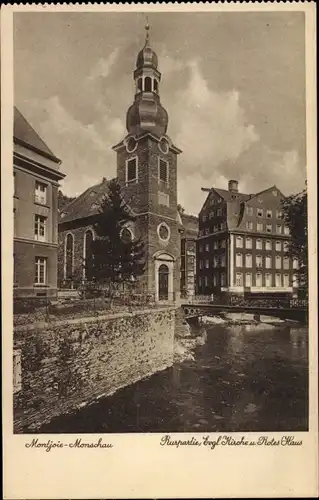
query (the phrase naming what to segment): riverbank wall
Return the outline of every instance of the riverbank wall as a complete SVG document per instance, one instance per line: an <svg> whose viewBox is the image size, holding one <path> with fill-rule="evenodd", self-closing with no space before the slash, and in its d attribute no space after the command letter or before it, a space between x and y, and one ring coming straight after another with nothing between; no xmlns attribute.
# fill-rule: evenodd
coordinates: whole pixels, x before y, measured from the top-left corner
<svg viewBox="0 0 319 500"><path fill-rule="evenodd" d="M105 316L81 318L38 325L34 324L19 326L14 329L13 377L14 389L14 433L24 432L28 429L36 429L59 415L71 412L104 397L112 394L121 388L134 383L155 373L172 366L174 359L174 340L177 315L173 307L160 308ZM178 317L177 324L181 321Z"/></svg>

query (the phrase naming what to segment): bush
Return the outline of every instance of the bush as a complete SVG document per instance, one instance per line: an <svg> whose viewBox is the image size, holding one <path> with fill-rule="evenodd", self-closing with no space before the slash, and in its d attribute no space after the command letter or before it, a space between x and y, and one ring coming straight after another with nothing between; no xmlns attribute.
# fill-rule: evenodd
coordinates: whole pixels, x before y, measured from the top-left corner
<svg viewBox="0 0 319 500"><path fill-rule="evenodd" d="M34 312L39 309L42 308L47 307L50 303L51 302L47 299L49 298L39 297L32 297L28 298L14 298L13 303L13 314L25 314Z"/></svg>
<svg viewBox="0 0 319 500"><path fill-rule="evenodd" d="M106 294L102 287L94 284L86 284L81 287L80 291L80 295L81 299L89 299L102 297Z"/></svg>

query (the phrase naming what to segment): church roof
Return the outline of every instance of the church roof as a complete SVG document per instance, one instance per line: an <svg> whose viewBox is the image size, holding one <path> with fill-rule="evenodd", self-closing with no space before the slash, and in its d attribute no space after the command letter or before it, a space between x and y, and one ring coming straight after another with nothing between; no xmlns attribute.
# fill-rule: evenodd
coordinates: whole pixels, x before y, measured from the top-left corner
<svg viewBox="0 0 319 500"><path fill-rule="evenodd" d="M107 196L109 183L111 181L103 178L102 182L99 183L90 187L68 204L61 210L59 223L64 223L87 218L98 214L101 200L105 196ZM185 214L180 214L179 220L185 231L184 236L191 237L196 237L198 232L198 217L183 213Z"/></svg>
<svg viewBox="0 0 319 500"><path fill-rule="evenodd" d="M20 143L24 146L41 154L47 157L56 163L60 163L60 161L53 153L41 138L22 114L17 107L14 107L14 132L13 134L15 143Z"/></svg>
<svg viewBox="0 0 319 500"><path fill-rule="evenodd" d="M62 223L85 218L98 214L99 210L99 204L103 196L107 195L108 189L109 181L103 178L102 182L98 184L92 186L85 191L67 205L63 209L60 214L60 222Z"/></svg>

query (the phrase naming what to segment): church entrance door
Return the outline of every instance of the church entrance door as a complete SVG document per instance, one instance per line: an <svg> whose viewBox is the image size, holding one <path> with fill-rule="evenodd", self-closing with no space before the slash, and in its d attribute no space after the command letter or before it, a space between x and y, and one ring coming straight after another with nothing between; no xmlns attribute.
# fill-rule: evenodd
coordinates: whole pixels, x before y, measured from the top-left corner
<svg viewBox="0 0 319 500"><path fill-rule="evenodd" d="M159 267L158 274L158 285L159 289L158 290L158 294L159 300L168 300L168 294L169 282L168 284L169 278L169 269L167 265L162 263Z"/></svg>

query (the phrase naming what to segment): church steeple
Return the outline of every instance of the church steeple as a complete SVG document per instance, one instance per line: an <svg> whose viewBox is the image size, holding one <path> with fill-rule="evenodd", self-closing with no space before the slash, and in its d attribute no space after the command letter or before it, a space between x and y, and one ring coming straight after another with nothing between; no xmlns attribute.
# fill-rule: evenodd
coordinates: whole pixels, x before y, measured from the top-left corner
<svg viewBox="0 0 319 500"><path fill-rule="evenodd" d="M135 83L135 98L134 102L127 112L127 118L126 122L127 128L129 134L139 135L148 131L160 137L166 133L168 121L168 115L166 111L162 106L160 102L159 89L159 85L161 78L161 74L158 70L158 59L156 54L150 46L150 37L149 32L150 28L147 22L145 27L146 33L144 46L138 54L136 62L136 68L133 75Z"/></svg>
<svg viewBox="0 0 319 500"><path fill-rule="evenodd" d="M148 21L148 20L147 18L145 27L146 33L145 45L146 47L149 43L149 31L150 27Z"/></svg>

